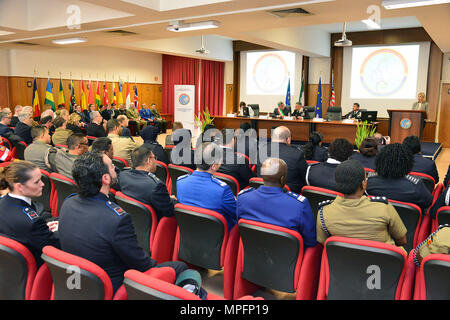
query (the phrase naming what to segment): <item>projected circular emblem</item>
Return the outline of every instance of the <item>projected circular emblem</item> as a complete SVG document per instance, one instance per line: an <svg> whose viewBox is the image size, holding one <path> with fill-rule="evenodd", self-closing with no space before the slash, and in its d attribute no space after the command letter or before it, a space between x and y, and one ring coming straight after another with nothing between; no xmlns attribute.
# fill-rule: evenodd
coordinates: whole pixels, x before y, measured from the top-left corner
<svg viewBox="0 0 450 320"><path fill-rule="evenodd" d="M364 88L373 95L379 97L385 97L393 94L399 91L405 83L408 76L408 66L404 57L397 51L390 49L381 49L372 53L366 58L361 66L360 73L360 80Z"/></svg>
<svg viewBox="0 0 450 320"><path fill-rule="evenodd" d="M185 94L181 94L178 99L180 104L183 105L187 105L190 101L190 99L189 95Z"/></svg>
<svg viewBox="0 0 450 320"><path fill-rule="evenodd" d="M403 118L402 120L401 118L400 124L401 128L405 129L409 129L412 125L412 123L410 119L408 118Z"/></svg>
<svg viewBox="0 0 450 320"><path fill-rule="evenodd" d="M276 92L285 88L289 76L289 72L287 64L283 58L280 55L272 53L267 53L260 57L256 62L252 72L252 76L255 83L259 90L268 93Z"/></svg>

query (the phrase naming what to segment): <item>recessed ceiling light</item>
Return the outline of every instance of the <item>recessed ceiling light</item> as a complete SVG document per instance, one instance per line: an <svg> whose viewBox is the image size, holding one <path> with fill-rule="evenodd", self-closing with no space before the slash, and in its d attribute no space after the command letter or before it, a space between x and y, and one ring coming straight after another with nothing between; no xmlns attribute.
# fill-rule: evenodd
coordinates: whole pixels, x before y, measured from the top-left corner
<svg viewBox="0 0 450 320"><path fill-rule="evenodd" d="M383 0L382 2L382 6L386 9L393 9L406 8L422 6L433 5L443 4L450 3L450 0Z"/></svg>
<svg viewBox="0 0 450 320"><path fill-rule="evenodd" d="M220 26L220 22L212 20L208 20L210 21L206 21L191 23L185 23L182 21L177 21L171 22L171 23L167 28L167 30L175 32L181 32L199 30L215 28L217 28Z"/></svg>
<svg viewBox="0 0 450 320"><path fill-rule="evenodd" d="M71 44L86 42L89 39L85 38L76 37L74 38L56 39L52 40L53 43L62 45Z"/></svg>

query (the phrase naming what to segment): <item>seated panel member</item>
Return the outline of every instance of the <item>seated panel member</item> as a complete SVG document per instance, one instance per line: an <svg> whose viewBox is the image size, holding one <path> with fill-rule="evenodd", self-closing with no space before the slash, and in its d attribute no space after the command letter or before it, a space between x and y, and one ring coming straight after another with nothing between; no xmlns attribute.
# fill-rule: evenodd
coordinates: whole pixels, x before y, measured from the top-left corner
<svg viewBox="0 0 450 320"><path fill-rule="evenodd" d="M390 199L415 204L422 208L422 212L426 212L426 209L432 204L433 196L420 178L415 177L408 175L413 166L413 157L410 151L401 144L395 143L387 145L379 151L376 157L376 173L368 173L367 194L375 196L384 196Z"/></svg>
<svg viewBox="0 0 450 320"><path fill-rule="evenodd" d="M251 188L243 190L239 193L237 201L237 219L246 219L275 225L286 228L291 229L300 233L303 239L305 247L312 247L317 244L316 239L315 221L308 200L302 196L292 192L284 193L283 188L286 182L287 174L287 165L283 160L276 158L268 158L263 163L261 169L261 175L264 180L264 185L256 189Z"/></svg>
<svg viewBox="0 0 450 320"><path fill-rule="evenodd" d="M56 231L58 223L54 222L47 224L39 215L35 206L32 202L31 198L37 197L41 196L44 184L41 180L41 173L38 167L32 163L27 161L12 162L9 166L0 168L0 190L9 189L9 193L0 199L0 233L10 238L19 242L28 248L35 258L38 268L43 262L41 256L43 247L49 245L59 248L60 244L58 239L52 231Z"/></svg>
<svg viewBox="0 0 450 320"><path fill-rule="evenodd" d="M290 116L291 115L291 111L290 107L285 106L285 104L284 103L280 101L277 105L277 108L274 109L273 114L272 116L278 118L282 118L286 116Z"/></svg>
<svg viewBox="0 0 450 320"><path fill-rule="evenodd" d="M234 148L236 141L235 133L234 129L222 129L222 138L223 138L221 146L223 153L223 161L218 171L218 172L230 175L234 177L238 181L240 189L241 190L245 188L249 185L249 179L256 176L254 172L251 169L248 160L244 157L235 153Z"/></svg>
<svg viewBox="0 0 450 320"><path fill-rule="evenodd" d="M230 231L237 222L236 215L236 199L228 185L224 182L213 177L213 173L219 169L222 161L222 155L221 148L215 143L210 142L201 144L201 148L196 150L196 157L201 156L201 160L197 165L197 170L190 175L185 175L178 178L177 183L177 196L179 203L203 208L213 210L223 215L227 222Z"/></svg>
<svg viewBox="0 0 450 320"><path fill-rule="evenodd" d="M75 162L73 170L73 177L79 188L78 194L65 199L60 211L59 226L59 233L62 250L89 260L104 269L112 281L114 293L123 282L125 270L134 269L144 272L153 267L161 267L165 266L172 267L175 271L177 276L188 267L184 262L176 261L159 264L145 253L138 243L130 215L108 198L110 188L117 179L111 159L105 155L89 152L82 156Z"/></svg>
<svg viewBox="0 0 450 320"><path fill-rule="evenodd" d="M310 165L307 170L306 176L306 180L307 184L312 186L324 188L332 190L336 190L335 181L335 171L338 165L342 162L349 159L353 152L353 147L349 141L345 139L335 139L330 145L328 149L329 157L326 162L318 163Z"/></svg>
<svg viewBox="0 0 450 320"><path fill-rule="evenodd" d="M159 123L157 124L160 128L160 132L162 133L166 133L167 126L167 122L160 114L156 107L156 104L154 103L151 104L151 108L150 110L154 118L154 121Z"/></svg>
<svg viewBox="0 0 450 320"><path fill-rule="evenodd" d="M176 202L168 193L165 183L158 179L154 174L156 171L156 162L155 156L152 152L146 145L143 145L133 151L131 156L133 160L134 169L125 170L120 173L119 179L122 192L127 195L137 200L150 205L154 208L158 218L158 220L165 216L173 216L174 212L174 206Z"/></svg>
<svg viewBox="0 0 450 320"><path fill-rule="evenodd" d="M439 181L439 176L435 162L433 160L423 157L421 153L421 142L417 136L407 136L403 141L403 145L407 147L411 151L413 155L414 161L413 167L411 171L416 172L423 173L428 175L434 178L436 185Z"/></svg>
<svg viewBox="0 0 450 320"><path fill-rule="evenodd" d="M296 102L294 112L293 110L291 115L298 119L299 118L308 118L308 115L304 108L301 104L300 102Z"/></svg>
<svg viewBox="0 0 450 320"><path fill-rule="evenodd" d="M239 115L241 116L248 117L250 116L249 112L249 108L247 107L245 102L243 101L241 101L239 105Z"/></svg>
<svg viewBox="0 0 450 320"><path fill-rule="evenodd" d="M329 236L340 236L382 242L394 245L401 246L406 245L406 236L407 230L396 210L388 201L386 197L367 198L364 194L367 184L366 174L361 164L355 160L349 160L342 162L335 170L336 190L344 195L344 197L339 196L334 200L325 201L319 204L320 209L317 215L317 241L323 245Z"/></svg>
<svg viewBox="0 0 450 320"><path fill-rule="evenodd" d="M50 141L50 136L47 127L39 125L32 128L31 131L31 135L33 139L33 143L28 146L27 147L24 152L24 159L33 163L41 169L51 172L53 171L46 164L46 158L49 148L51 148Z"/></svg>
<svg viewBox="0 0 450 320"><path fill-rule="evenodd" d="M351 111L345 115L345 119L355 119L360 120L361 118L361 114L360 107L359 103L354 103L352 107L352 111Z"/></svg>

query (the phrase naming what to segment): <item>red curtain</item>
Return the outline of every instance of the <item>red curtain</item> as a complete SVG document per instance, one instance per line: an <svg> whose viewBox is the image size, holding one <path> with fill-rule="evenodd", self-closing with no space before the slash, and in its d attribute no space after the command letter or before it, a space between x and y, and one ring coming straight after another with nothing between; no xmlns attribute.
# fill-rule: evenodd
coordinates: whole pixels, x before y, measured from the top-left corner
<svg viewBox="0 0 450 320"><path fill-rule="evenodd" d="M162 55L162 84L163 82L162 91L162 109L163 113L167 113L174 114L174 85L196 85L195 96L195 110L197 110L199 101L198 95L199 79L199 60L197 59L182 57L167 55Z"/></svg>
<svg viewBox="0 0 450 320"><path fill-rule="evenodd" d="M207 107L211 115L222 115L223 102L224 96L224 69L225 63L216 61L202 60L201 63L201 77L200 84L201 82L200 97L200 110L204 111Z"/></svg>

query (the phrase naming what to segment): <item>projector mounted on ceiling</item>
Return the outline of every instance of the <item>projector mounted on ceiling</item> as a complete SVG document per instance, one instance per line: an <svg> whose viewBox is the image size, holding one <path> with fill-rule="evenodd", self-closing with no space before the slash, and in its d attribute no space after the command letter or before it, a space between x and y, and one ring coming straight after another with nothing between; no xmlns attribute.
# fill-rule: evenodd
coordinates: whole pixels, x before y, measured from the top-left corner
<svg viewBox="0 0 450 320"><path fill-rule="evenodd" d="M169 23L167 30L174 32L181 32L190 31L201 30L206 29L217 28L220 26L220 22L212 20L199 22L187 23L181 20L176 20L178 21L173 21Z"/></svg>
<svg viewBox="0 0 450 320"><path fill-rule="evenodd" d="M203 41L203 34L201 37L201 48L198 49L194 52L201 54L209 54L210 52L209 50L205 49Z"/></svg>
<svg viewBox="0 0 450 320"><path fill-rule="evenodd" d="M346 22L344 22L343 32L342 34L342 38L336 41L335 40L334 46L341 47L345 47L352 46L352 41L347 39L345 31L346 31Z"/></svg>

